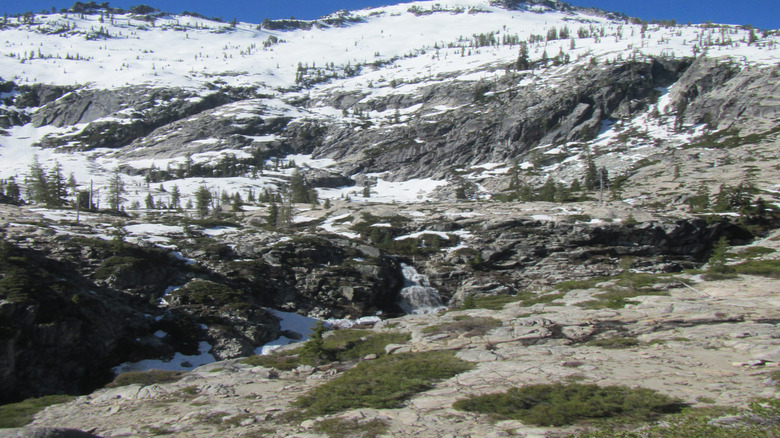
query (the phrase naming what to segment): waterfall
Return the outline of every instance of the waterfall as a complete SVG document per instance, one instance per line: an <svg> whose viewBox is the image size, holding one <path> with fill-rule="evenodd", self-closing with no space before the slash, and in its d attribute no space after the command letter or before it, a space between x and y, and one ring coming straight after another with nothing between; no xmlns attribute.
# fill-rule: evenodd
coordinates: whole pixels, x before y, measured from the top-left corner
<svg viewBox="0 0 780 438"><path fill-rule="evenodd" d="M429 313L443 307L440 295L436 289L430 286L427 276L418 273L414 267L401 263L402 273L405 281L404 286L400 293L401 297L399 304L403 311L409 314Z"/></svg>

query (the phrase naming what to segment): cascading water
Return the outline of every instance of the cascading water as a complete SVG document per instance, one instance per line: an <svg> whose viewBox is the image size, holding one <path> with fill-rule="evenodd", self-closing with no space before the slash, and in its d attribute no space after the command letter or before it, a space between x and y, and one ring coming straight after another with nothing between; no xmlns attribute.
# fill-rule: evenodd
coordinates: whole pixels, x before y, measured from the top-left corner
<svg viewBox="0 0 780 438"><path fill-rule="evenodd" d="M402 272L405 282L404 286L400 293L401 297L399 305L404 312L408 314L414 314L429 313L443 307L441 298L437 290L430 286L427 276L418 273L414 267L405 264L401 264Z"/></svg>

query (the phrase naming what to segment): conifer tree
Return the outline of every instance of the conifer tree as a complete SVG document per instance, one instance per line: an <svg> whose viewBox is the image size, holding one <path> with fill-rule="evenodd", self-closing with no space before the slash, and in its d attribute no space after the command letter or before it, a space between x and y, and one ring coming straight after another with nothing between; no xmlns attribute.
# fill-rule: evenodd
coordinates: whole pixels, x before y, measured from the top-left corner
<svg viewBox="0 0 780 438"><path fill-rule="evenodd" d="M49 190L48 181L44 169L40 164L37 155L33 157L33 161L30 165L28 174L25 180L27 191L27 195L28 199L35 203L46 204L49 198Z"/></svg>
<svg viewBox="0 0 780 438"><path fill-rule="evenodd" d="M125 193L125 186L117 167L109 181L108 188L108 198L109 208L112 210L117 211L121 210L122 203L126 200L122 197Z"/></svg>
<svg viewBox="0 0 780 438"><path fill-rule="evenodd" d="M20 200L20 192L19 187L13 177L11 177L5 187L5 195L13 201L16 202Z"/></svg>
<svg viewBox="0 0 780 438"><path fill-rule="evenodd" d="M529 59L529 55L528 46L527 42L523 41L520 44L518 59L516 65L517 70L528 70L531 64Z"/></svg>
<svg viewBox="0 0 780 438"><path fill-rule="evenodd" d="M302 175L300 172L295 171L292 176L290 183L290 187L291 203L308 203L308 193L306 185Z"/></svg>
<svg viewBox="0 0 780 438"><path fill-rule="evenodd" d="M279 216L279 209L277 203L271 203L268 209L268 213L266 221L269 227L275 227L277 224Z"/></svg>
<svg viewBox="0 0 780 438"><path fill-rule="evenodd" d="M55 162L54 167L50 170L48 178L49 191L46 205L52 207L60 207L65 204L65 199L67 195L67 183L62 172L62 168L59 162Z"/></svg>
<svg viewBox="0 0 780 438"><path fill-rule="evenodd" d="M174 185L171 190L170 195L170 207L175 209L179 209L180 207L181 198L181 194L177 185Z"/></svg>
<svg viewBox="0 0 780 438"><path fill-rule="evenodd" d="M201 185L194 194L195 198L195 207L197 212L201 218L208 216L209 209L212 201L212 195L209 189L205 185Z"/></svg>

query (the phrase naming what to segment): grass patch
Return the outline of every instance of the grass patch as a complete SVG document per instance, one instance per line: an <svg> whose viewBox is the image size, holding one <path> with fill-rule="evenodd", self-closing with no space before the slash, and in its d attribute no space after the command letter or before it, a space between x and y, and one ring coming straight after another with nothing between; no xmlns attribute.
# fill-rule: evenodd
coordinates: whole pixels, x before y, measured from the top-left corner
<svg viewBox="0 0 780 438"><path fill-rule="evenodd" d="M313 430L318 433L327 435L328 437L339 438L343 437L368 438L374 438L385 434L389 430L389 425L386 420L378 419L374 419L362 422L356 419L351 420L338 418L333 418L320 421L313 426Z"/></svg>
<svg viewBox="0 0 780 438"><path fill-rule="evenodd" d="M750 260L733 266L733 271L739 274L762 276L771 278L780 279L780 260Z"/></svg>
<svg viewBox="0 0 780 438"><path fill-rule="evenodd" d="M710 272L706 272L701 274L702 278L707 281L716 281L733 279L738 278L738 275L734 273Z"/></svg>
<svg viewBox="0 0 780 438"><path fill-rule="evenodd" d="M605 427L601 429L578 435L583 438L746 438L773 438L780 435L780 400L774 399L760 399L752 402L747 408L739 410L719 407L690 409L685 409L680 413L665 416L662 422L648 425L636 425L630 430L618 430L613 427ZM725 418L729 418L725 421L718 421Z"/></svg>
<svg viewBox="0 0 780 438"><path fill-rule="evenodd" d="M119 374L113 381L105 386L110 388L126 386L133 384L139 384L145 386L156 384L163 384L175 382L180 380L188 373L181 371L149 370L151 371L136 371Z"/></svg>
<svg viewBox="0 0 780 438"><path fill-rule="evenodd" d="M522 305L528 307L532 306L536 304L549 304L556 300L563 298L567 293L563 291L558 291L560 292L556 292L541 294L537 294L530 292L518 292L517 297L522 301Z"/></svg>
<svg viewBox="0 0 780 438"><path fill-rule="evenodd" d="M590 289L594 288L598 284L612 279L615 277L595 277L590 279L578 280L569 280L559 283L554 286L555 289L562 292L568 292L574 290L579 290Z"/></svg>
<svg viewBox="0 0 780 438"><path fill-rule="evenodd" d="M30 423L33 419L34 415L49 406L69 402L76 397L65 395L53 395L38 398L28 399L21 402L3 405L0 406L0 429L7 428L20 428Z"/></svg>
<svg viewBox="0 0 780 438"><path fill-rule="evenodd" d="M627 271L613 278L613 284L603 288L603 292L593 296L594 300L578 303L577 305L584 308L593 309L602 309L606 308L615 309L621 309L630 304L636 304L637 302L631 299L642 296L655 295L668 295L668 293L664 288L677 283L678 279L673 276L669 276L662 274L638 274Z"/></svg>
<svg viewBox="0 0 780 438"><path fill-rule="evenodd" d="M777 251L771 248L760 246L751 246L753 247L748 247L741 251L735 253L731 252L727 254L727 257L737 259L750 259L755 258L774 253Z"/></svg>
<svg viewBox="0 0 780 438"><path fill-rule="evenodd" d="M296 400L294 404L303 410L302 415L309 417L333 414L347 410L362 408L391 409L401 407L404 401L418 393L431 389L436 381L449 378L474 368L474 365L456 358L453 352L443 351L434 351L414 354L410 353L386 356L373 361L364 361L335 379L314 389Z"/></svg>
<svg viewBox="0 0 780 438"><path fill-rule="evenodd" d="M474 305L470 308L479 308L493 310L499 310L503 309L505 305L514 302L520 301L522 298L516 295L495 295L491 296L483 296L473 297L473 301L470 302Z"/></svg>
<svg viewBox="0 0 780 438"><path fill-rule="evenodd" d="M620 421L651 421L666 413L679 412L683 406L681 401L656 392L650 389L615 386L602 387L597 385L571 383L567 384L557 383L533 385L511 389L506 392L473 397L457 401L453 406L459 410L489 414L499 419L513 419L540 426L564 426L590 419L616 419Z"/></svg>
<svg viewBox="0 0 780 438"><path fill-rule="evenodd" d="M385 346L392 344L404 344L411 339L410 333L390 332L377 333L370 330L339 330L331 333L333 335L325 337L323 346L327 356L332 358L337 361L347 361L360 359L368 355L374 354L380 356L385 355Z"/></svg>
<svg viewBox="0 0 780 438"><path fill-rule="evenodd" d="M619 349L635 347L641 345L641 342L634 338L619 336L614 336L614 337L592 340L586 343L588 345L602 348L613 349Z"/></svg>
<svg viewBox="0 0 780 438"><path fill-rule="evenodd" d="M260 366L268 368L274 368L283 371L287 371L292 370L303 364L304 361L296 354L302 349L302 345L300 348L290 351L285 354L274 353L269 355L254 355L247 358L241 362L253 366Z"/></svg>
<svg viewBox="0 0 780 438"><path fill-rule="evenodd" d="M385 346L391 344L405 344L411 337L408 333L394 332L377 333L370 330L349 329L351 330L338 330L323 339L324 359L331 361L346 361L357 360L372 354L379 356L385 355ZM262 356L258 355L247 358L242 362L255 366L262 366L285 371L294 369L301 365L318 365L323 359L306 353L303 344L298 348L281 353L276 353Z"/></svg>
<svg viewBox="0 0 780 438"><path fill-rule="evenodd" d="M431 334L446 334L456 336L463 334L466 337L484 336L488 332L493 329L502 326L501 321L494 318L486 317L474 317L462 316L455 318L455 321L425 327L422 333Z"/></svg>

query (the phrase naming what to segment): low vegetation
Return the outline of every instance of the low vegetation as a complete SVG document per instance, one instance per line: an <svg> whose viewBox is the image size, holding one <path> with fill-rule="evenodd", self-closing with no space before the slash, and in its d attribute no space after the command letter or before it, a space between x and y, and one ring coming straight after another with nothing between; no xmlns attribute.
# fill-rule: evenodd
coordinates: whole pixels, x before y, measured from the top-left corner
<svg viewBox="0 0 780 438"><path fill-rule="evenodd" d="M473 296L465 298L462 309L472 309L476 308L492 310L502 310L507 304L519 302L523 307L529 307L538 304L550 304L559 299L564 297L565 293L556 291L545 293L538 293L522 291L514 295Z"/></svg>
<svg viewBox="0 0 780 438"><path fill-rule="evenodd" d="M517 295L491 295L489 296L468 296L464 301L462 307L464 309L471 309L476 308L494 310L500 310L504 308L504 306L510 303L520 301L522 298Z"/></svg>
<svg viewBox="0 0 780 438"><path fill-rule="evenodd" d="M672 398L649 389L618 386L603 386L572 383L566 384L556 383L532 385L510 389L506 392L472 397L457 401L453 406L459 410L488 414L498 419L513 419L540 426L564 426L591 419L614 419L622 421L652 421L667 413L679 412L684 406L680 400Z"/></svg>
<svg viewBox="0 0 780 438"><path fill-rule="evenodd" d="M349 330L338 330L323 338L321 347L311 347L311 340L295 349L263 356L258 355L247 358L244 362L251 365L275 368L281 370L292 370L301 365L317 365L324 362L342 361L350 361L359 359L372 354L380 356L385 354L385 346L391 344L405 344L410 338L409 333L391 332L376 333L370 330L363 330L351 329Z"/></svg>
<svg viewBox="0 0 780 438"><path fill-rule="evenodd" d="M301 415L308 417L333 414L343 411L361 408L392 409L402 406L404 401L418 393L431 389L436 381L449 378L466 371L473 369L474 365L456 358L453 352L443 351L420 353L409 353L385 356L373 361L363 361L337 378L314 389L296 400L295 405L302 410Z"/></svg>
<svg viewBox="0 0 780 438"><path fill-rule="evenodd" d="M746 409L732 409L719 407L695 409L684 409L681 413L665 416L662 422L650 425L644 425L626 430L619 430L614 427L605 427L578 436L582 438L732 438L739 437L762 438L772 438L780 435L780 400L774 399L760 399L752 402Z"/></svg>
<svg viewBox="0 0 780 438"><path fill-rule="evenodd" d="M318 422L314 425L313 430L318 433L323 434L333 438L349 437L372 438L378 437L384 435L390 427L386 420L378 419L373 419L365 421L361 421L354 419L330 418Z"/></svg>
<svg viewBox="0 0 780 438"><path fill-rule="evenodd" d="M595 339L588 342L587 345L604 348L611 349L616 349L629 348L641 345L641 343L638 339L630 337L620 336L614 336L606 338Z"/></svg>
<svg viewBox="0 0 780 438"><path fill-rule="evenodd" d="M488 317L479 317L459 316L453 321L425 327L422 332L430 335L445 334L455 337L461 335L468 337L472 337L483 336L493 329L501 326L501 321L497 319Z"/></svg>
<svg viewBox="0 0 780 438"><path fill-rule="evenodd" d="M105 386L113 388L125 386L133 384L139 384L145 386L156 384L162 384L175 382L181 380L186 374L185 372L179 371L149 370L151 371L143 371L129 372L120 374L111 382Z"/></svg>
<svg viewBox="0 0 780 438"><path fill-rule="evenodd" d="M750 260L733 266L733 271L739 274L763 276L771 278L780 279L780 260Z"/></svg>
<svg viewBox="0 0 780 438"><path fill-rule="evenodd" d="M53 395L43 397L25 400L21 402L3 405L0 405L0 429L7 428L17 428L22 427L30 423L33 419L34 415L51 405L65 403L70 401L75 397L66 395Z"/></svg>

